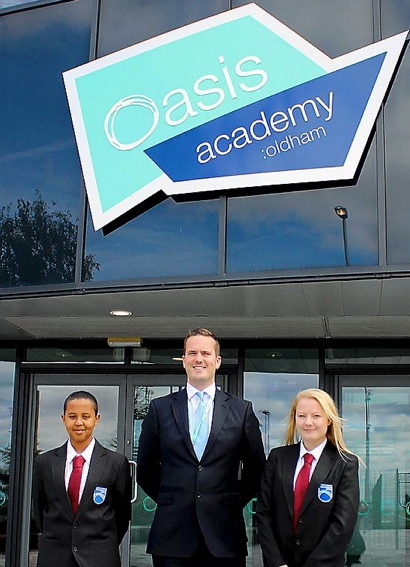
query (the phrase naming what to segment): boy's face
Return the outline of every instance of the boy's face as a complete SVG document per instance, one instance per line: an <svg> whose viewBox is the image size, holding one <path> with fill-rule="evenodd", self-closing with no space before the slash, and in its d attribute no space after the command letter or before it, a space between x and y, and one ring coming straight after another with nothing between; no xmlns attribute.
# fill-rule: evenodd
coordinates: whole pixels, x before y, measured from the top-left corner
<svg viewBox="0 0 410 567"><path fill-rule="evenodd" d="M76 399L68 401L65 413L61 417L70 438L71 443L77 451L86 449L93 437L93 432L95 427L99 421L101 415L96 415L94 404L91 400L85 399Z"/></svg>

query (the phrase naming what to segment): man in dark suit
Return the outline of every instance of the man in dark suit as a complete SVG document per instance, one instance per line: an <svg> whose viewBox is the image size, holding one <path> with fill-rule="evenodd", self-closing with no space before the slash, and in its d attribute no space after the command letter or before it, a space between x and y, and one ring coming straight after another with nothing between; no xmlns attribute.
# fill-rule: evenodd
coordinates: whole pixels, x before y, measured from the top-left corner
<svg viewBox="0 0 410 567"><path fill-rule="evenodd" d="M80 391L73 393L65 400L62 419L70 439L62 446L40 455L35 462L33 490L34 514L41 532L37 567L120 567L119 545L128 528L131 514L131 481L129 463L125 456L104 448L93 436L94 429L100 419L97 400L90 392ZM81 465L78 473L74 473L77 463ZM77 484L74 478L77 474Z"/></svg>
<svg viewBox="0 0 410 567"><path fill-rule="evenodd" d="M152 401L142 427L138 452L137 480L146 493L158 504L148 540L147 552L152 554L154 567L245 567L247 551L243 508L258 491L265 460L259 424L250 402L219 391L215 385L215 373L221 363L219 344L212 332L205 329L197 329L186 336L184 346L183 365L187 374L187 388L180 391ZM204 428L207 434L201 448L196 447ZM203 391L206 399L201 401ZM201 403L204 407L200 413Z"/></svg>

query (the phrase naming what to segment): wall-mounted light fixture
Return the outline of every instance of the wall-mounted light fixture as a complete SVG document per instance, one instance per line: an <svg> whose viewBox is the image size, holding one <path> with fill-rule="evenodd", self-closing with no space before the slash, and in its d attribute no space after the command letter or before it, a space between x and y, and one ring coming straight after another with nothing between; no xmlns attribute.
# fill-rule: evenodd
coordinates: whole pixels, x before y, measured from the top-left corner
<svg viewBox="0 0 410 567"><path fill-rule="evenodd" d="M107 342L108 346L113 347L141 347L142 343L142 337L108 337Z"/></svg>

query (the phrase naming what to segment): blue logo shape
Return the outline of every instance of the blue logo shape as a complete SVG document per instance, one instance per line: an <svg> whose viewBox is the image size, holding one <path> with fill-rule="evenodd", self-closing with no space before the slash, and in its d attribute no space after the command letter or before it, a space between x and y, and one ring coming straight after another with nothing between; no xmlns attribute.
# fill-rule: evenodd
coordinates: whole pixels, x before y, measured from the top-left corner
<svg viewBox="0 0 410 567"><path fill-rule="evenodd" d="M321 484L318 489L318 497L321 502L326 503L330 502L333 498L333 485L329 484Z"/></svg>
<svg viewBox="0 0 410 567"><path fill-rule="evenodd" d="M93 495L93 499L94 503L98 505L102 504L105 500L107 492L107 488L97 486L94 491Z"/></svg>
<svg viewBox="0 0 410 567"><path fill-rule="evenodd" d="M288 184L342 181L353 179L406 41L407 31L334 59L330 58L257 5L247 4L167 33L88 63L63 74L95 230L106 225L160 191L170 195Z"/></svg>

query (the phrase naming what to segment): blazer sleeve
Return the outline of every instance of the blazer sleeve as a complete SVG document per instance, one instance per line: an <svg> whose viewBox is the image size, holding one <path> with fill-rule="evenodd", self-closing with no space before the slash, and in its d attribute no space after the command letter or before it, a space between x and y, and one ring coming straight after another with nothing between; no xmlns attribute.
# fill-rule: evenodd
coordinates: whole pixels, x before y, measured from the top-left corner
<svg viewBox="0 0 410 567"><path fill-rule="evenodd" d="M32 490L33 510L33 514L38 527L41 533L43 530L43 512L46 505L46 494L44 490L43 480L42 469L41 463L39 458L37 458L34 463L34 468Z"/></svg>
<svg viewBox="0 0 410 567"><path fill-rule="evenodd" d="M256 496L259 490L263 470L266 462L259 422L253 410L250 401L248 403L245 415L244 428L244 448L242 456L242 465L240 485L240 490L243 507L253 498Z"/></svg>
<svg viewBox="0 0 410 567"><path fill-rule="evenodd" d="M118 541L121 542L129 527L129 523L131 519L131 514L132 482L129 462L127 458L123 455L118 469L118 473L115 485L115 490L114 509L117 528Z"/></svg>
<svg viewBox="0 0 410 567"><path fill-rule="evenodd" d="M340 560L346 550L352 536L357 519L359 502L358 458L355 455L345 454L345 465L338 485L335 492L335 502L328 526L321 540L307 559L304 567L320 567L332 564L332 561Z"/></svg>
<svg viewBox="0 0 410 567"><path fill-rule="evenodd" d="M156 501L158 496L161 474L159 431L159 427L156 408L154 401L151 401L148 412L142 424L141 433L139 438L137 462L137 481L146 494Z"/></svg>
<svg viewBox="0 0 410 567"><path fill-rule="evenodd" d="M263 557L263 563L264 567L279 567L286 564L282 556L274 534L272 519L277 513L272 497L276 465L275 453L272 450L269 456L263 473L260 490L256 506L256 516L259 536Z"/></svg>

